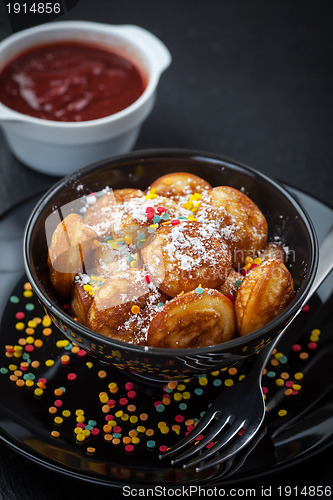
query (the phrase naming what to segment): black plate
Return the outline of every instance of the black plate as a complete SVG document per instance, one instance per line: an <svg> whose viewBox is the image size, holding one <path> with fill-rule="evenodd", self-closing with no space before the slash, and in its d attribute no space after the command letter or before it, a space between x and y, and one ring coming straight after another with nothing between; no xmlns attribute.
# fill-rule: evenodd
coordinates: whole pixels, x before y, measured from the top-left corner
<svg viewBox="0 0 333 500"><path fill-rule="evenodd" d="M116 486L128 484L161 483L170 485L186 481L197 483L212 482L215 470L200 476L193 470L184 471L158 459L160 446L168 446L176 442L222 388L237 382L243 368L238 367L237 372L220 371L174 387L163 383L145 384L137 379L129 379L125 372L101 363L80 351L72 352L71 345L64 345L65 337L53 327L51 335L47 335L49 326L39 322L45 314L34 295L25 289L26 278L24 274L21 252L21 239L26 218L38 199L34 198L21 204L3 216L0 222L0 275L3 292L0 299L1 326L0 331L0 438L27 458L63 473L89 481ZM267 404L266 433L233 478L239 481L269 474L295 464L333 444L332 410L333 406L332 365L333 343L329 335L333 324L332 309L332 279L328 278L309 305L309 309L301 314L286 337L277 348L284 355L268 366L264 381L267 392ZM320 241L325 235L333 221L333 210L310 196L290 188L311 216ZM77 410L83 410L85 430L91 433L81 441L77 440L74 430L77 425ZM54 390L63 388L63 395L55 395ZM294 381L290 396L284 393ZM118 429L103 427L115 423ZM130 443L123 442L124 437L132 438ZM56 413L50 413L49 407L57 408ZM292 347L296 344L300 346L299 353ZM52 431L60 434L57 438L51 435ZM14 346L14 355L10 357L12 349L8 346ZM312 330L321 330L317 337ZM63 421L55 422L55 417L60 417ZM113 416L109 423L105 420Z"/></svg>

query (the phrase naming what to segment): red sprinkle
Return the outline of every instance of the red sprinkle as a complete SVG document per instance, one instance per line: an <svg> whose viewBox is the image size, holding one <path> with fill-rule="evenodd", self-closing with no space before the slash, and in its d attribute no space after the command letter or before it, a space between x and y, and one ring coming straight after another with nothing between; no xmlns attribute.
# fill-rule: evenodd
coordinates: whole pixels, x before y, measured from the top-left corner
<svg viewBox="0 0 333 500"><path fill-rule="evenodd" d="M80 423L77 423L76 427L78 427L84 429L85 428L85 424L82 422L78 422Z"/></svg>
<svg viewBox="0 0 333 500"><path fill-rule="evenodd" d="M121 406L122 405L126 405L128 402L127 398L120 398L119 402Z"/></svg>
<svg viewBox="0 0 333 500"><path fill-rule="evenodd" d="M134 448L134 446L130 444L129 444L125 446L125 451L129 453L133 452Z"/></svg>
<svg viewBox="0 0 333 500"><path fill-rule="evenodd" d="M300 391L294 390L292 391L292 395L297 395L299 392Z"/></svg>
<svg viewBox="0 0 333 500"><path fill-rule="evenodd" d="M47 379L42 377L43 378L41 378L37 381L40 383L46 384L47 383Z"/></svg>
<svg viewBox="0 0 333 500"><path fill-rule="evenodd" d="M168 447L166 445L162 445L159 447L159 451L162 452L164 452L168 450Z"/></svg>
<svg viewBox="0 0 333 500"><path fill-rule="evenodd" d="M91 434L95 436L97 436L100 432L101 431L97 428L93 428L92 430L91 428Z"/></svg>
<svg viewBox="0 0 333 500"><path fill-rule="evenodd" d="M77 377L78 376L74 373L69 373L67 377L69 379L67 380L74 381Z"/></svg>
<svg viewBox="0 0 333 500"><path fill-rule="evenodd" d="M79 357L83 357L87 354L85 350L81 349L77 352L77 354Z"/></svg>
<svg viewBox="0 0 333 500"><path fill-rule="evenodd" d="M145 282L148 284L150 284L152 281L152 277L150 275L146 275L144 278Z"/></svg>
<svg viewBox="0 0 333 500"><path fill-rule="evenodd" d="M115 400L111 399L107 401L107 405L111 407L114 407L116 403Z"/></svg>
<svg viewBox="0 0 333 500"><path fill-rule="evenodd" d="M27 344L25 347L25 351L29 353L33 352L34 350L34 346L31 344Z"/></svg>
<svg viewBox="0 0 333 500"><path fill-rule="evenodd" d="M128 392L127 395L127 396L131 399L135 398L136 394L136 392L132 390Z"/></svg>
<svg viewBox="0 0 333 500"><path fill-rule="evenodd" d="M302 312L306 313L307 312L310 310L310 306L308 304L304 305L304 307L302 308Z"/></svg>
<svg viewBox="0 0 333 500"><path fill-rule="evenodd" d="M61 407L63 404L62 400L58 399L54 401L54 406L57 407Z"/></svg>
<svg viewBox="0 0 333 500"><path fill-rule="evenodd" d="M171 219L171 224L174 225L176 225L180 223L181 222L177 219L173 219L172 221Z"/></svg>
<svg viewBox="0 0 333 500"><path fill-rule="evenodd" d="M132 382L127 382L125 385L125 389L128 390L128 391L133 389L134 385Z"/></svg>
<svg viewBox="0 0 333 500"><path fill-rule="evenodd" d="M212 447L213 445L214 447L214 442L212 441L206 445L206 449L207 447L208 449Z"/></svg>
<svg viewBox="0 0 333 500"><path fill-rule="evenodd" d="M239 272L243 275L241 276L246 276L247 274L247 270L243 269Z"/></svg>
<svg viewBox="0 0 333 500"><path fill-rule="evenodd" d="M71 307L72 306L68 303L65 303L63 307L65 310L69 310Z"/></svg>
<svg viewBox="0 0 333 500"><path fill-rule="evenodd" d="M290 380L285 382L285 386L288 388L291 388L294 384L294 382Z"/></svg>
<svg viewBox="0 0 333 500"><path fill-rule="evenodd" d="M234 299L233 295L228 293L227 295L226 293L226 297L233 303L234 303Z"/></svg>
<svg viewBox="0 0 333 500"><path fill-rule="evenodd" d="M252 263L250 267L250 270L255 269L253 268L257 267L257 264L253 263Z"/></svg>
<svg viewBox="0 0 333 500"><path fill-rule="evenodd" d="M113 432L116 433L120 433L121 431L121 427L120 426L116 426L113 428Z"/></svg>
<svg viewBox="0 0 333 500"><path fill-rule="evenodd" d="M105 416L105 420L108 421L115 419L114 418L114 416L109 414Z"/></svg>
<svg viewBox="0 0 333 500"><path fill-rule="evenodd" d="M317 348L317 344L315 342L311 342L308 344L308 348L311 350L315 350Z"/></svg>
<svg viewBox="0 0 333 500"><path fill-rule="evenodd" d="M262 390L263 394L267 394L268 392L268 388L266 387L262 387Z"/></svg>
<svg viewBox="0 0 333 500"><path fill-rule="evenodd" d="M159 213L161 213L165 212L165 208L161 206L157 207L156 211Z"/></svg>
<svg viewBox="0 0 333 500"><path fill-rule="evenodd" d="M175 419L176 421L176 422L180 423L184 421L184 416L182 415L176 415Z"/></svg>
<svg viewBox="0 0 333 500"><path fill-rule="evenodd" d="M16 314L16 318L19 320L21 320L25 318L25 313L23 312L17 312Z"/></svg>
<svg viewBox="0 0 333 500"><path fill-rule="evenodd" d="M301 346L299 344L295 344L292 346L292 350L295 352L300 352L301 350Z"/></svg>

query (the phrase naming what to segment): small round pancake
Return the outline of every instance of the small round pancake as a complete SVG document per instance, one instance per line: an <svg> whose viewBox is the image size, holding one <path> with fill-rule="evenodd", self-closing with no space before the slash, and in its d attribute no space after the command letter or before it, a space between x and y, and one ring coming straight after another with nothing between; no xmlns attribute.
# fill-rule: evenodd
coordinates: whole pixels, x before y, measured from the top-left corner
<svg viewBox="0 0 333 500"><path fill-rule="evenodd" d="M235 303L235 308L238 332L240 336L246 335L260 328L279 315L284 310L291 300L294 294L293 278L283 262L279 258L267 261L251 270L244 278L237 292Z"/></svg>
<svg viewBox="0 0 333 500"><path fill-rule="evenodd" d="M210 289L203 289L200 295L194 291L186 293L174 298L167 303L162 310L155 315L150 324L148 331L147 343L151 346L165 348L184 348L208 346L221 343L232 339L235 333L236 327L234 309L230 300L222 294L216 290Z"/></svg>
<svg viewBox="0 0 333 500"><path fill-rule="evenodd" d="M53 233L48 253L48 263L50 274L50 279L54 289L62 296L67 298L70 294L76 274L85 272L86 266L89 266L90 257L95 244L97 236L96 232L87 225L78 214L73 213L66 216L58 225Z"/></svg>
<svg viewBox="0 0 333 500"><path fill-rule="evenodd" d="M235 298L236 295L238 290L238 285L237 287L236 282L243 279L243 276L239 273L233 269L231 268L224 282L218 289L219 291L225 295L229 294L233 296Z"/></svg>
<svg viewBox="0 0 333 500"><path fill-rule="evenodd" d="M161 295L156 288L146 282L144 273L134 269L130 269L127 271L118 273L111 276L104 282L96 292L91 306L89 310L87 321L87 326L97 332L109 337L131 343L142 343L145 333L140 331L145 324L145 320L149 323L149 307L156 306L161 299Z"/></svg>
<svg viewBox="0 0 333 500"><path fill-rule="evenodd" d="M215 288L224 282L231 265L230 251L226 242L217 234L213 232L210 225L186 220L174 226L170 225L160 227L142 249L142 259L145 267L160 290L169 296L174 297L183 291L187 292L195 289L199 284L207 288Z"/></svg>
<svg viewBox="0 0 333 500"><path fill-rule="evenodd" d="M267 242L261 252L259 252L258 256L263 262L268 260L275 259L279 259L283 261L285 263L287 259L287 257L286 253L284 249L280 244L272 242Z"/></svg>
<svg viewBox="0 0 333 500"><path fill-rule="evenodd" d="M170 198L177 202L186 201L191 194L197 193L201 194L211 188L211 185L203 179L193 174L185 172L175 172L160 177L153 182L147 191L154 189L158 195Z"/></svg>
<svg viewBox="0 0 333 500"><path fill-rule="evenodd" d="M211 189L204 194L199 205L197 212L197 218L202 221L213 220L218 226L221 233L230 246L232 254L233 267L238 270L242 267L247 256L255 257L259 251L263 248L266 242L268 228L266 219L255 203L247 196L238 190L228 186L220 186Z"/></svg>

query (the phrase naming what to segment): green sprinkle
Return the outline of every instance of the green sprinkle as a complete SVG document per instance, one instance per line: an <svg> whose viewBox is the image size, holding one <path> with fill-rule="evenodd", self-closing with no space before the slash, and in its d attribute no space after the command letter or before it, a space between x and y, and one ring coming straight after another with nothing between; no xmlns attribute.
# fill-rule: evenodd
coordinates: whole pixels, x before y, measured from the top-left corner
<svg viewBox="0 0 333 500"><path fill-rule="evenodd" d="M114 433L113 436L113 438L121 438L121 433Z"/></svg>
<svg viewBox="0 0 333 500"><path fill-rule="evenodd" d="M179 405L179 409L183 411L185 411L187 408L187 404L185 403L180 403Z"/></svg>
<svg viewBox="0 0 333 500"><path fill-rule="evenodd" d="M163 412L165 410L165 406L163 404L159 404L156 406L156 410L159 412Z"/></svg>
<svg viewBox="0 0 333 500"><path fill-rule="evenodd" d="M235 286L238 287L241 285L242 281L243 280L238 279L240 280L236 280L235 282Z"/></svg>
<svg viewBox="0 0 333 500"><path fill-rule="evenodd" d="M203 389L200 388L196 388L194 391L195 394L199 396L203 394Z"/></svg>
<svg viewBox="0 0 333 500"><path fill-rule="evenodd" d="M138 240L144 240L146 238L146 234L142 232L139 232L137 236Z"/></svg>
<svg viewBox="0 0 333 500"><path fill-rule="evenodd" d="M203 289L202 287L198 287L195 289L195 293L197 293L199 295L203 294Z"/></svg>
<svg viewBox="0 0 333 500"><path fill-rule="evenodd" d="M25 307L26 310L29 311L33 311L35 309L35 305L32 303L27 303Z"/></svg>
<svg viewBox="0 0 333 500"><path fill-rule="evenodd" d="M273 371L268 371L267 373L267 377L270 378L274 378L276 375L277 374Z"/></svg>
<svg viewBox="0 0 333 500"><path fill-rule="evenodd" d="M3 374L7 374L8 373L8 369L4 367L0 368L0 373Z"/></svg>
<svg viewBox="0 0 333 500"><path fill-rule="evenodd" d="M288 360L287 356L283 355L279 357L279 361L281 364L285 364L289 361Z"/></svg>
<svg viewBox="0 0 333 500"><path fill-rule="evenodd" d="M19 298L17 296L13 295L10 297L10 302L13 302L11 303L17 304L19 302Z"/></svg>
<svg viewBox="0 0 333 500"><path fill-rule="evenodd" d="M170 219L170 215L166 213L164 215L163 213L162 219L165 220L165 221Z"/></svg>

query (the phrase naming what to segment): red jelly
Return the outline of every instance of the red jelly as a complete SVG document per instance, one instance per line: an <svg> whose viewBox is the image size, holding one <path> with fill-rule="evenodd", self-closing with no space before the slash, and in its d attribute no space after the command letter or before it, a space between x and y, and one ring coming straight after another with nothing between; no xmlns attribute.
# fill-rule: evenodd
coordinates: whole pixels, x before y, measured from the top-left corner
<svg viewBox="0 0 333 500"><path fill-rule="evenodd" d="M64 42L38 46L23 52L5 66L0 75L0 101L7 106L24 114L49 120L64 121L83 121L96 119L110 115L120 111L136 101L143 92L146 84L144 76L139 68L129 60L113 51L97 46L72 42Z"/></svg>

